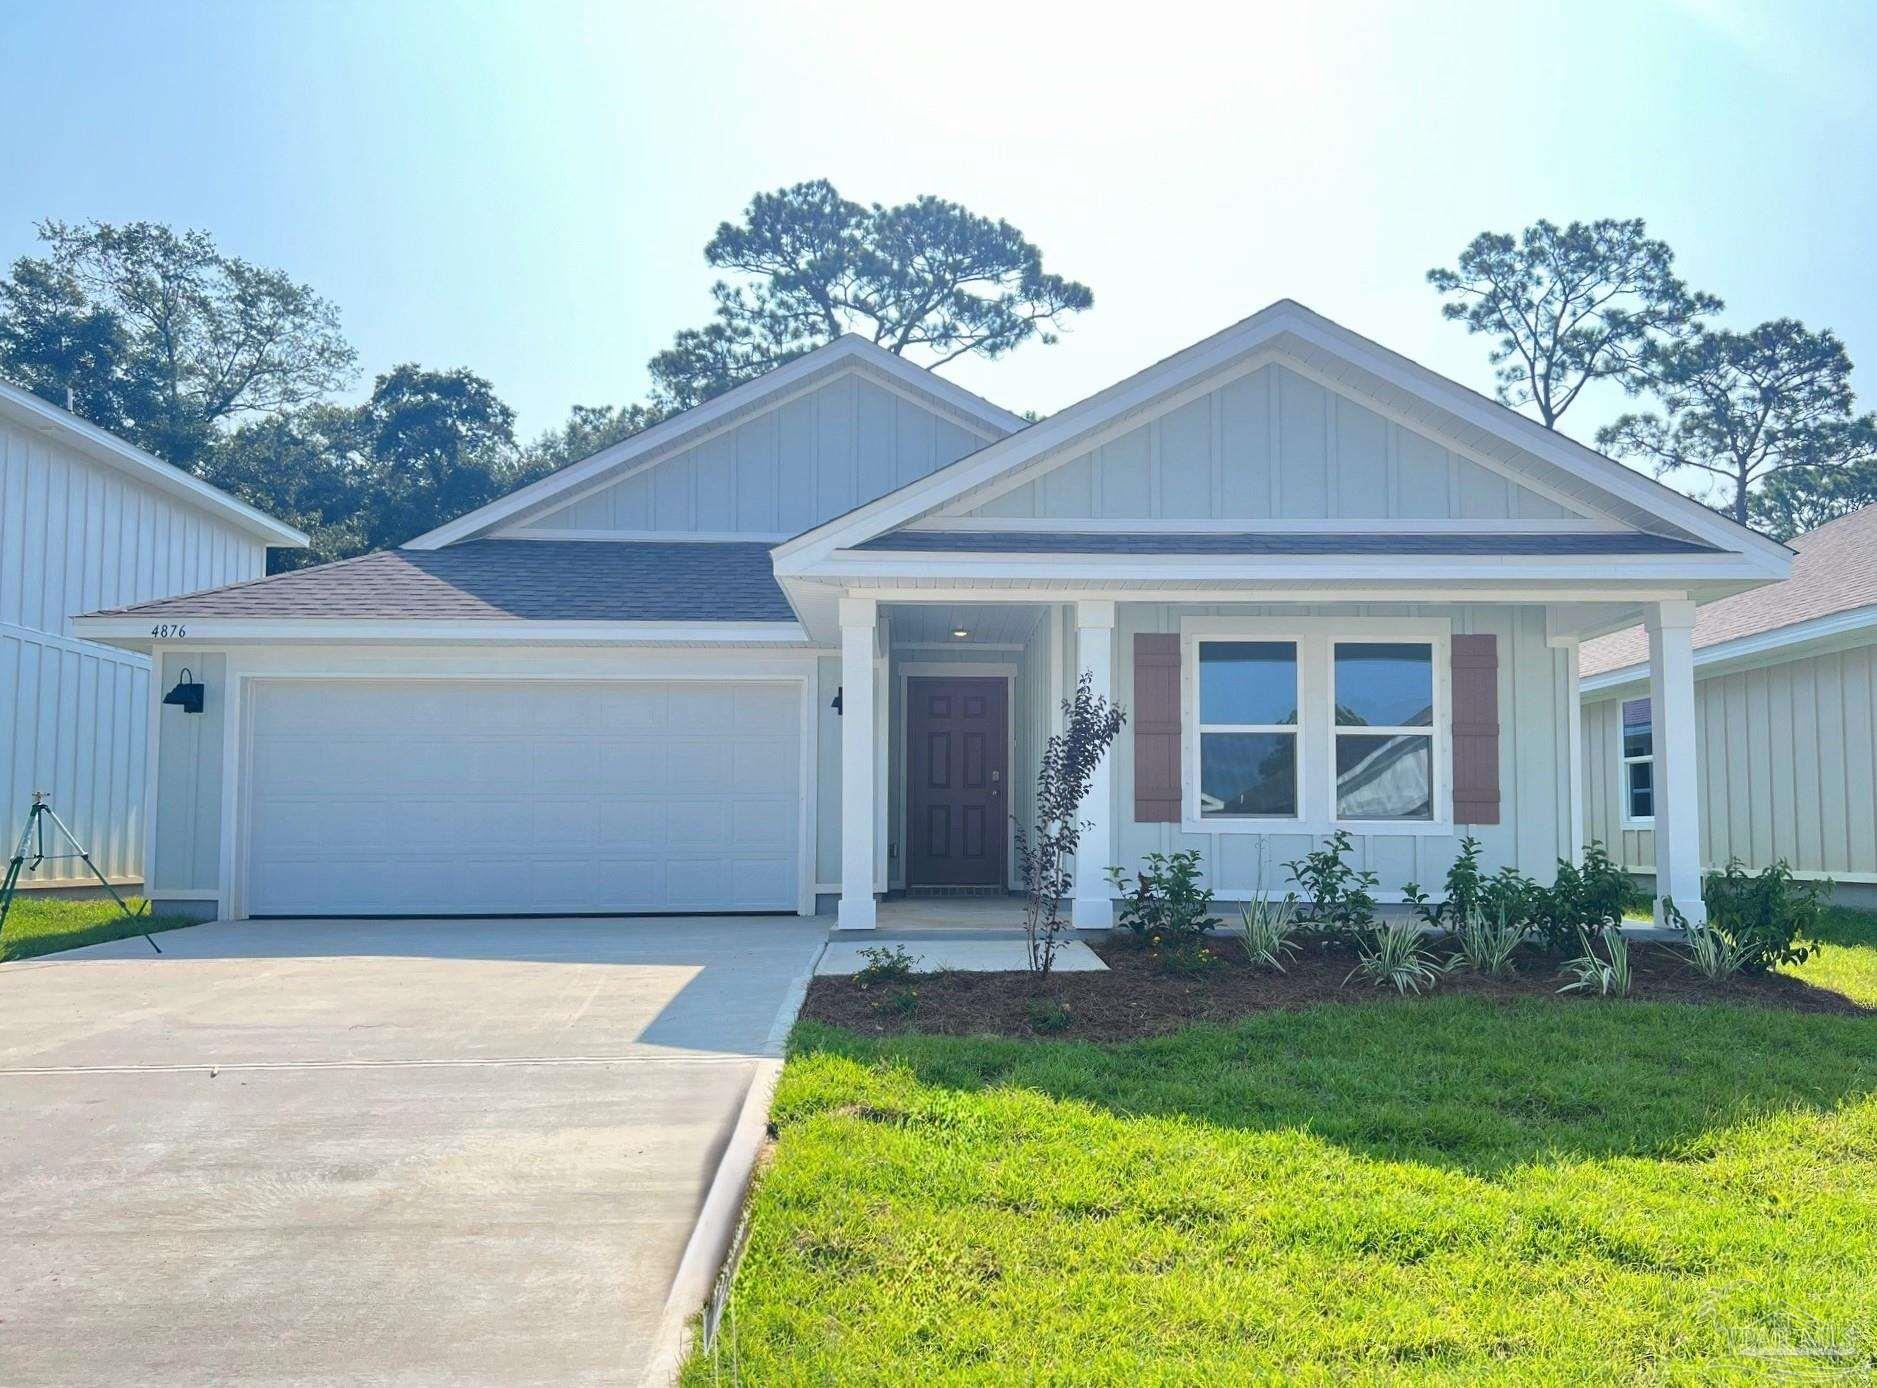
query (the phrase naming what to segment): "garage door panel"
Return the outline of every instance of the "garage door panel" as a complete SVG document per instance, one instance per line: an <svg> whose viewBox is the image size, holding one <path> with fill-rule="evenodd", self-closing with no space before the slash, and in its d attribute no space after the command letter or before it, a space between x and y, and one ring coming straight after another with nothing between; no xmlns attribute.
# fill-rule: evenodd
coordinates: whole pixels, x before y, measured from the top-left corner
<svg viewBox="0 0 1877 1388"><path fill-rule="evenodd" d="M679 801L670 802L666 810L670 831L669 845L673 850L697 854L725 854L731 850L731 805L726 801Z"/></svg>
<svg viewBox="0 0 1877 1388"><path fill-rule="evenodd" d="M686 794L698 787L726 787L731 773L731 747L722 733L710 739L693 738L677 739L669 743L664 791L673 794Z"/></svg>
<svg viewBox="0 0 1877 1388"><path fill-rule="evenodd" d="M698 686L684 697L669 701L666 730L676 736L699 735L719 737L735 728L736 699L734 690L724 685Z"/></svg>
<svg viewBox="0 0 1877 1388"><path fill-rule="evenodd" d="M731 808L730 839L743 851L763 851L784 854L793 851L796 828L793 804L784 805L781 800L738 801Z"/></svg>
<svg viewBox="0 0 1877 1388"><path fill-rule="evenodd" d="M248 757L247 907L254 914L414 914L794 909L798 890L800 688L790 684L268 681L255 686Z"/></svg>

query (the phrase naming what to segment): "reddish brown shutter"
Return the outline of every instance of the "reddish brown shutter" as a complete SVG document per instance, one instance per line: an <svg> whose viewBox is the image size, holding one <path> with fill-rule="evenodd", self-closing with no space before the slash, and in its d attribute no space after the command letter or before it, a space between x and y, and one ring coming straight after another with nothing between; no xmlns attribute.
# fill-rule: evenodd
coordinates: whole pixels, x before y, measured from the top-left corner
<svg viewBox="0 0 1877 1388"><path fill-rule="evenodd" d="M1180 637L1176 634L1142 634L1134 635L1134 676L1133 707L1130 711L1134 740L1134 819L1140 823L1179 823L1181 814Z"/></svg>
<svg viewBox="0 0 1877 1388"><path fill-rule="evenodd" d="M1500 823L1498 679L1497 638L1492 635L1453 636L1451 643L1453 776L1454 819L1459 824L1496 824Z"/></svg>

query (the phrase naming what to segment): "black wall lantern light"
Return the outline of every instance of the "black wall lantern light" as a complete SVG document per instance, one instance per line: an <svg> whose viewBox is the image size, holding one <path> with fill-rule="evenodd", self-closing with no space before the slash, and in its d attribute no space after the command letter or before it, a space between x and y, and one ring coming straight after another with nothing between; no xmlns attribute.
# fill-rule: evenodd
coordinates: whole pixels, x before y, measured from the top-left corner
<svg viewBox="0 0 1877 1388"><path fill-rule="evenodd" d="M163 697L162 704L177 706L187 713L200 714L204 708L204 685L193 680L189 667L183 667L180 673L179 682Z"/></svg>
<svg viewBox="0 0 1877 1388"><path fill-rule="evenodd" d="M843 701L844 686L838 686L834 697L831 701L830 706L840 717L844 714Z"/></svg>

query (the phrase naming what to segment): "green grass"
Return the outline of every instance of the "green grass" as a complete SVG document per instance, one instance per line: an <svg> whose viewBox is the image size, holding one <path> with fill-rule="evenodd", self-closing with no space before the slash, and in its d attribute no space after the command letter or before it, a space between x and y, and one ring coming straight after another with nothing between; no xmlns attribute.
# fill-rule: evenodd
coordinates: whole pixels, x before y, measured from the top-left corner
<svg viewBox="0 0 1877 1388"><path fill-rule="evenodd" d="M1877 1370L1877 1020L1739 1007L1535 1001L1506 1005L1438 995L1412 1004L1342 1004L1121 1045L925 1037L869 1041L806 1022L797 1029L774 1111L779 1140L756 1194L751 1241L718 1351L687 1366L686 1383L1235 1383L1249 1381L1759 1381L1773 1368ZM1796 973L1877 999L1877 933L1870 920L1834 915L1828 947ZM1821 1344L1850 1357L1770 1361L1755 1352Z"/></svg>
<svg viewBox="0 0 1877 1388"><path fill-rule="evenodd" d="M108 898L101 900L54 899L21 893L8 912L0 945L0 960L14 960L114 940L144 932L154 933L198 923L184 916L138 916L134 922L124 918L116 903ZM129 899L133 912L144 909L141 900Z"/></svg>

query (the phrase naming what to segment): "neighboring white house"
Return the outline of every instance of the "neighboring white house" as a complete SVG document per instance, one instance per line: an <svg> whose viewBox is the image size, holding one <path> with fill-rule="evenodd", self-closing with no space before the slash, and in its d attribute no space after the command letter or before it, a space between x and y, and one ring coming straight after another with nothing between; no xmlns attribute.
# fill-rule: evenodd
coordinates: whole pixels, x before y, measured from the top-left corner
<svg viewBox="0 0 1877 1388"><path fill-rule="evenodd" d="M1709 603L1698 610L1694 631L1695 731L1702 787L1700 825L1703 863L1714 868L1735 857L1756 870L1783 859L1800 877L1833 880L1843 902L1877 901L1877 506L1843 517L1791 542L1797 554L1787 581ZM1642 631L1629 630L1583 644L1582 669L1587 835L1605 841L1616 860L1644 874L1654 870L1656 721L1647 686L1650 654Z"/></svg>
<svg viewBox="0 0 1877 1388"><path fill-rule="evenodd" d="M262 577L268 546L304 546L306 537L201 481L17 387L0 382L0 832L6 841L0 859L11 855L34 791L43 791L114 883L139 883L145 855L146 761L149 741L150 661L146 655L75 637L71 617L83 612ZM95 882L79 861L47 862L23 880L35 887Z"/></svg>
<svg viewBox="0 0 1877 1388"><path fill-rule="evenodd" d="M1195 847L1222 898L1242 897L1339 826L1394 900L1407 880L1438 885L1464 834L1481 838L1488 862L1546 875L1579 845L1577 640L1645 619L1666 655L1655 684L1670 708L1691 709L1694 605L1786 577L1791 552L1652 481L1286 300L1033 425L852 336L822 348L392 551L206 594L89 614L80 631L158 657L166 682L186 664L209 686L204 714L161 711L153 897L204 913L246 916L837 910L842 928L871 927L882 891L1006 887L1015 879L1010 829L1031 811L1033 767L1079 674L1129 708L1129 724L1088 797L1073 915L1084 926L1113 920L1104 865ZM1697 771L1691 740L1658 751L1670 891L1694 897Z"/></svg>

